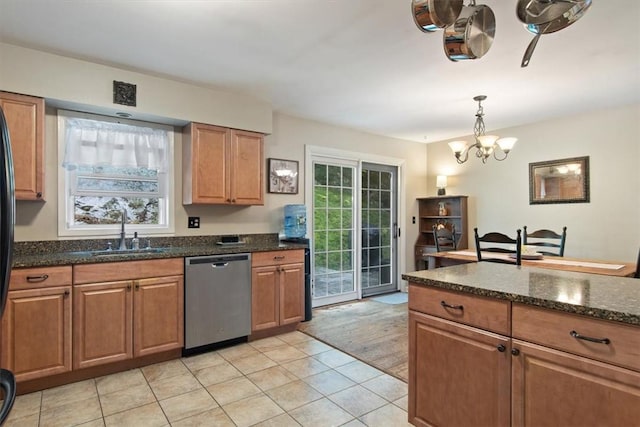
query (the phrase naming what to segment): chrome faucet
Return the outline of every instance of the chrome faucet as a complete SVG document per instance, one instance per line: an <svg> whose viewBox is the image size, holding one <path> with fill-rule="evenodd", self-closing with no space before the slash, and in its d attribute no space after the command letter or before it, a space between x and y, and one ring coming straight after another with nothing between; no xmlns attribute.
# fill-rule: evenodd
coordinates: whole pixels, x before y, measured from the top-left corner
<svg viewBox="0 0 640 427"><path fill-rule="evenodd" d="M120 239L119 250L127 250L126 241L125 226L127 215L126 209L122 209L121 222L121 226Z"/></svg>

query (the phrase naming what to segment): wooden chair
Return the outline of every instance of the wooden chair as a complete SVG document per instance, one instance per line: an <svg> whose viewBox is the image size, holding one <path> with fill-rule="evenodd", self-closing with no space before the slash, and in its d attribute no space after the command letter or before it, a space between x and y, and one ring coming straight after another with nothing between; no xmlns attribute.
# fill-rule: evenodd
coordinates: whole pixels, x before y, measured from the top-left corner
<svg viewBox="0 0 640 427"><path fill-rule="evenodd" d="M545 229L537 230L531 233L527 233L527 226L523 226L523 244L547 248L551 248L551 250L539 250L536 252L546 255L564 257L564 252L566 237L566 232L567 226L563 227L562 234L559 234L551 230ZM534 238L534 241L529 241L529 238ZM553 240L556 240L560 242L554 242Z"/></svg>
<svg viewBox="0 0 640 427"><path fill-rule="evenodd" d="M521 252L521 230L517 229L517 237L514 239L502 233L492 232L486 234L480 237L478 233L478 229L474 228L477 257L479 262L484 261L513 264L513 261L497 258L482 258L482 251L488 252L505 253L510 254L514 252L514 249L501 246L483 246L482 243L492 244L515 245L515 261L516 265L521 265L521 261L522 257Z"/></svg>
<svg viewBox="0 0 640 427"><path fill-rule="evenodd" d="M446 227L438 229L436 225L432 226L434 240L436 248L436 252L457 250L457 245L455 233L455 225L451 224L451 229L446 228Z"/></svg>

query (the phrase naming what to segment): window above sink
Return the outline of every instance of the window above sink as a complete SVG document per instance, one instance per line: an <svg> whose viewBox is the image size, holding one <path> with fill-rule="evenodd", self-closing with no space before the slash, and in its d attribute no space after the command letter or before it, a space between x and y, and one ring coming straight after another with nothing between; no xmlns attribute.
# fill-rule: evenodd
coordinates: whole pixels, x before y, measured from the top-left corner
<svg viewBox="0 0 640 427"><path fill-rule="evenodd" d="M127 212L127 232L136 231L142 235L165 234L173 233L175 229L173 221L174 201L173 174L173 128L165 125L120 119L104 116L58 110L58 158L62 159L59 174L58 236L90 236L103 237L118 233L123 209Z"/></svg>

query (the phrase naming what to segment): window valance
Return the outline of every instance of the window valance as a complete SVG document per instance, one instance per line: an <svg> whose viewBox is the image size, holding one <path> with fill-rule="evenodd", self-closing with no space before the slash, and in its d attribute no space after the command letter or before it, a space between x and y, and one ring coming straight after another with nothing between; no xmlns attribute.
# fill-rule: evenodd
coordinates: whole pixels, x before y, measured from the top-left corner
<svg viewBox="0 0 640 427"><path fill-rule="evenodd" d="M165 173L168 169L169 136L165 130L134 126L118 123L100 122L91 120L75 118L66 118L65 123L65 154L62 166L68 170L74 170L81 166L102 166L146 168L156 170L160 173Z"/></svg>

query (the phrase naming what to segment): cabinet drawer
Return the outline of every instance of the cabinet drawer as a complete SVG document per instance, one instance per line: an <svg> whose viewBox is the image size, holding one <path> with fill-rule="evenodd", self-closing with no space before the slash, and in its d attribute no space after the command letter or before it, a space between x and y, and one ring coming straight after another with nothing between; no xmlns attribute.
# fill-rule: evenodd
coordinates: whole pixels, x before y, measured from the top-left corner
<svg viewBox="0 0 640 427"><path fill-rule="evenodd" d="M506 301L485 298L468 294L410 284L409 289L409 309L428 314L506 335L510 335L510 302Z"/></svg>
<svg viewBox="0 0 640 427"><path fill-rule="evenodd" d="M110 281L133 280L155 277L183 275L184 271L184 258L169 258L167 259L143 260L106 263L86 264L75 265L73 270L74 278L74 284L97 283Z"/></svg>
<svg viewBox="0 0 640 427"><path fill-rule="evenodd" d="M72 266L58 266L56 267L28 268L22 269L14 269L11 271L10 290L16 290L40 288L55 286L70 285L72 280Z"/></svg>
<svg viewBox="0 0 640 427"><path fill-rule="evenodd" d="M258 252L252 253L252 267L288 264L295 263L304 263L304 250L300 249L301 250L284 250L280 251Z"/></svg>
<svg viewBox="0 0 640 427"><path fill-rule="evenodd" d="M513 337L593 359L640 371L640 327L591 318L583 316L519 304L514 304L512 321L513 327ZM581 336L598 339L609 339L609 344L589 341L572 336L572 330Z"/></svg>

